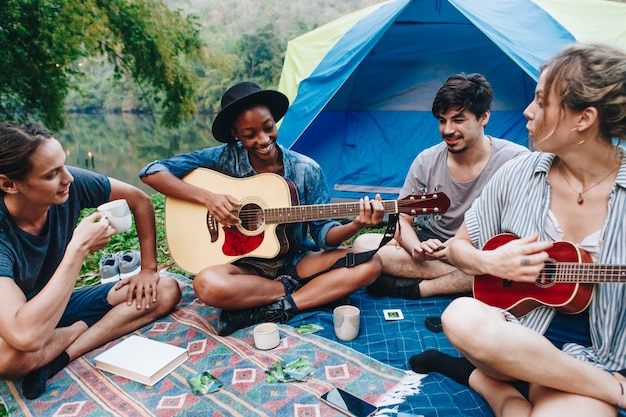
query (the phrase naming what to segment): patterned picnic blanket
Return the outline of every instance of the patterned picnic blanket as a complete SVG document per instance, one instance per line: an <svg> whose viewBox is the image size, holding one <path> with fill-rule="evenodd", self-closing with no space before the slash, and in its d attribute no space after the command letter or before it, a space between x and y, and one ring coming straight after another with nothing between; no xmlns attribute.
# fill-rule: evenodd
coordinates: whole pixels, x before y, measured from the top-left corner
<svg viewBox="0 0 626 417"><path fill-rule="evenodd" d="M373 403L382 404L399 401L397 387L418 386L421 376L383 363L345 345L314 334L300 335L289 325L280 325L281 344L270 351L260 351L254 348L251 328L243 329L228 337L217 337L215 329L219 310L200 303L193 292L190 280L177 275L184 296L176 310L168 316L133 333L175 345L187 348L190 355L188 360L152 387L95 369L94 357L120 341L114 341L77 359L48 382L46 394L31 402L21 397L21 381L0 381L0 398L12 416L203 416L345 416L321 401L320 395L334 386L340 387ZM269 383L265 381L265 370L277 361L286 361L305 357L317 368L305 382ZM187 379L203 371L209 371L224 384L219 391L199 396L192 393Z"/></svg>

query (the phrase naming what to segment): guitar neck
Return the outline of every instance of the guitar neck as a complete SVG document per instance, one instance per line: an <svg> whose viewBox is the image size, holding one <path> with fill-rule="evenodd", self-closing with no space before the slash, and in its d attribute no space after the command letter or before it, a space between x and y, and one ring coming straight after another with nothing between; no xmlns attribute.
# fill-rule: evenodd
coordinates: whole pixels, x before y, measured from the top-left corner
<svg viewBox="0 0 626 417"><path fill-rule="evenodd" d="M610 265L592 264L588 263L584 264L565 262L561 262L556 264L547 264L543 272L547 275L553 275L553 281L559 282L580 283L626 283L626 266L620 265Z"/></svg>
<svg viewBox="0 0 626 417"><path fill-rule="evenodd" d="M349 202L345 203L340 203L313 205L307 205L264 209L263 211L265 224L276 224L293 223L310 221L332 219L348 218L355 217L359 214L360 208L359 202ZM398 213L398 201L392 200L382 201L385 214L394 213Z"/></svg>

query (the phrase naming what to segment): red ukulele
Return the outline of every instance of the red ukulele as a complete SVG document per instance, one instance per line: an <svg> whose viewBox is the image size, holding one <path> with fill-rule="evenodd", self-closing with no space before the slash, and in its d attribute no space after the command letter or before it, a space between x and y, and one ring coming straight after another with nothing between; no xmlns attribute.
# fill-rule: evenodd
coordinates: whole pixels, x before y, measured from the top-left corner
<svg viewBox="0 0 626 417"><path fill-rule="evenodd" d="M473 291L475 298L493 306L499 307L507 310L518 317L524 316L536 308L543 306L551 306L562 312L574 314L584 311L589 306L595 283L626 283L626 266L620 265L607 265L593 264L590 255L568 242L555 242L553 247L547 251L550 257L537 280L533 283L516 282L489 275L479 275L474 278ZM501 234L492 238L484 245L483 250L493 250L519 237L512 234Z"/></svg>

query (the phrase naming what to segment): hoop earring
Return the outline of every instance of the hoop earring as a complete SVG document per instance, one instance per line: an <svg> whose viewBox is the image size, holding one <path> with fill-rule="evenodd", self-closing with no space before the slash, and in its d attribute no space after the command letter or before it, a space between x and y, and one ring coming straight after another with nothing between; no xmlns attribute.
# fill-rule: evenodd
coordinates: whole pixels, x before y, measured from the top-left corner
<svg viewBox="0 0 626 417"><path fill-rule="evenodd" d="M585 139L583 139L576 144L580 145L583 144L585 141ZM577 127L575 127L569 132L572 132L577 131Z"/></svg>

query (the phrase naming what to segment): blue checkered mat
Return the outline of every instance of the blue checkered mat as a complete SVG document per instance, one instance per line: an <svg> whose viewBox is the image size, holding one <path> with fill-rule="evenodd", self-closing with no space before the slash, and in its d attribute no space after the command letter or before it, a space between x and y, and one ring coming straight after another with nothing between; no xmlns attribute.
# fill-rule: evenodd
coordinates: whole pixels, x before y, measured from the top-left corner
<svg viewBox="0 0 626 417"><path fill-rule="evenodd" d="M459 356L443 333L434 333L425 327L425 318L432 316L439 317L452 298L447 297L433 297L420 300L408 300L387 297L379 298L372 297L363 289L350 296L350 303L361 309L361 327L359 335L354 341L346 342L340 341L334 334L331 309L300 314L288 323L294 326L307 323L315 323L325 328L318 335L337 341L382 362L401 369L409 369L408 358L427 349L436 349L452 355ZM420 394L407 397L407 401L399 405L399 411L412 413L426 417L455 417L494 416L489 407L483 399L472 390L442 375L434 373L427 376L421 381ZM404 316L404 320L386 321L382 312L386 309L400 309Z"/></svg>
<svg viewBox="0 0 626 417"><path fill-rule="evenodd" d="M333 327L332 309L300 314L288 323L294 326L306 323L315 323L325 328L318 335L341 343L382 362L401 369L409 370L408 360L411 356L429 349L436 349L451 355L459 356L443 333L433 333L425 327L426 317L438 317L453 298L447 297L434 297L417 300L408 300L387 297L379 298L371 297L364 289L350 295L350 303L361 309L361 326L359 336L353 341L345 342L336 338ZM494 417L486 402L474 391L440 374L434 373L428 375L421 381L420 394L406 397L406 402L399 405L398 412L405 412L426 417ZM383 313L384 309L401 309L405 319L398 321L385 321ZM626 410L620 410L619 417L626 417Z"/></svg>

